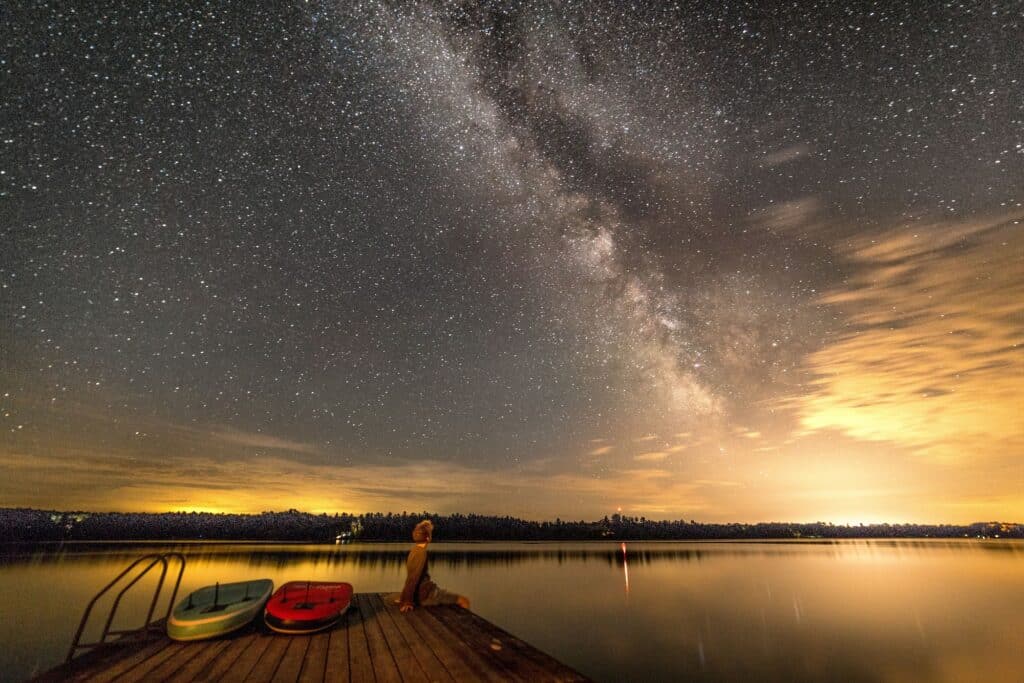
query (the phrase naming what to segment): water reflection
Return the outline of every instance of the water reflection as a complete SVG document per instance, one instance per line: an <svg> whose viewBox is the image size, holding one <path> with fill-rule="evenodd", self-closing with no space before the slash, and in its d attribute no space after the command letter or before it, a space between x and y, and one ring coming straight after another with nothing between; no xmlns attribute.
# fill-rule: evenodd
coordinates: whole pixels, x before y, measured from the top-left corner
<svg viewBox="0 0 1024 683"><path fill-rule="evenodd" d="M628 598L629 588L629 579L627 555L627 547L625 542L621 543L622 557L622 562L625 587L625 591Z"/></svg>
<svg viewBox="0 0 1024 683"><path fill-rule="evenodd" d="M1024 681L1024 667L1016 653L1024 650L1024 544L1015 541L890 540L886 541L559 543L440 543L431 546L431 572L441 585L471 596L476 612L599 680L812 681ZM286 545L183 543L5 547L0 554L0 604L18 619L0 619L0 669L17 680L60 659L86 602L98 588L138 555L157 550L178 550L189 556L183 591L211 583L266 577L278 584L288 580L346 580L364 592L396 590L401 584L408 544Z"/></svg>
<svg viewBox="0 0 1024 683"><path fill-rule="evenodd" d="M177 551L197 560L245 562L254 567L266 566L285 567L299 565L382 567L404 566L409 545L404 543L282 544L190 542L186 543L115 543L11 544L0 545L0 566L20 564L107 564L122 560L128 563L144 553ZM1014 541L970 540L900 540L714 541L686 542L629 542L629 560L637 565L658 562L698 562L713 558L758 556L763 557L792 557L812 553L817 556L846 557L860 553L893 557L905 552L1005 553L1024 555L1024 543ZM560 564L583 562L602 562L610 566L622 567L627 563L626 543L587 542L567 543L518 542L514 543L435 543L431 548L431 563L438 566L479 566L545 562Z"/></svg>

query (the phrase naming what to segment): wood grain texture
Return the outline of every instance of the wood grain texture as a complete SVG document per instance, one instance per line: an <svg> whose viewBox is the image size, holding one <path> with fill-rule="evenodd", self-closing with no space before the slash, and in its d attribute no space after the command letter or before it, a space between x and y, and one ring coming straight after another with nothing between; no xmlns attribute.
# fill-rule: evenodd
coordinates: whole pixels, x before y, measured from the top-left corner
<svg viewBox="0 0 1024 683"><path fill-rule="evenodd" d="M298 678L312 638L308 635L301 635L292 637L278 666L271 679L272 683L296 683Z"/></svg>
<svg viewBox="0 0 1024 683"><path fill-rule="evenodd" d="M301 668L297 679L298 683L320 683L325 680L328 648L331 636L331 630L312 635L301 664ZM347 680L347 673L344 679L333 678L330 680Z"/></svg>
<svg viewBox="0 0 1024 683"><path fill-rule="evenodd" d="M338 627L327 634L326 649L326 657L324 663L323 676L319 679L315 677L315 668L308 671L303 670L303 680L307 683L312 683L316 681L348 681L350 677L350 659L349 650L350 630L354 630L352 614L354 608L350 606Z"/></svg>
<svg viewBox="0 0 1024 683"><path fill-rule="evenodd" d="M33 681L89 681L99 683L110 681L166 681L174 683L197 681L292 683L323 683L339 681L357 683L452 683L466 681L502 682L507 681L586 681L582 675L472 612L455 606L418 608L404 614L378 594L357 594L337 626L319 634L283 635L257 625L223 638L193 642L174 642L165 637L150 641L128 636L122 642L83 655L70 665L63 665L36 677Z"/></svg>
<svg viewBox="0 0 1024 683"><path fill-rule="evenodd" d="M353 605L349 608L348 635L349 672L352 683L373 683L376 679L374 665L371 659L366 632L364 618L357 601L353 599Z"/></svg>
<svg viewBox="0 0 1024 683"><path fill-rule="evenodd" d="M407 617L412 615L416 610L402 614L396 604L386 604L381 594L371 597L371 602L382 622L387 622L389 626L384 630L386 634L391 633L400 640L401 646L407 649L412 655L419 666L425 680L431 683L437 683L448 682L456 680L439 657L423 638L411 625ZM403 676L407 682L411 678Z"/></svg>
<svg viewBox="0 0 1024 683"><path fill-rule="evenodd" d="M360 594L357 603L362 617L375 680L379 683L402 683L402 676L396 661L385 638L378 619L369 604L369 596L365 594Z"/></svg>
<svg viewBox="0 0 1024 683"><path fill-rule="evenodd" d="M184 683L197 680L206 680L206 672L228 649L236 641L223 639L211 641L210 646L199 653L193 653L189 661L177 671L165 680L169 683Z"/></svg>

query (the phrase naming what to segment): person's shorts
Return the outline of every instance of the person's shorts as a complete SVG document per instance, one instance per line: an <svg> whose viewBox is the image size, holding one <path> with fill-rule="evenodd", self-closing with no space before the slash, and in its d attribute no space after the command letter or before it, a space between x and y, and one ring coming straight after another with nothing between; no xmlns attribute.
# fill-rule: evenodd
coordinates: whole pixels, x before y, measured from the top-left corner
<svg viewBox="0 0 1024 683"><path fill-rule="evenodd" d="M459 595L448 591L442 588L435 586L434 590L430 593L426 599L420 601L420 606L450 605L457 604Z"/></svg>
<svg viewBox="0 0 1024 683"><path fill-rule="evenodd" d="M428 606L453 605L458 603L459 595L448 591L435 585L426 598L419 601L419 606ZM400 600L401 594L397 592L385 595L385 601L397 604Z"/></svg>

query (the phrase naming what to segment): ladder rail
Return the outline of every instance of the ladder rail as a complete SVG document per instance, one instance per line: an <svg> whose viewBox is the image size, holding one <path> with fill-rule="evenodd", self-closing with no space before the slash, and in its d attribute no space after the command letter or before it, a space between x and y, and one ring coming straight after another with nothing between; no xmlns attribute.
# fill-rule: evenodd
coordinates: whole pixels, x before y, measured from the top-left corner
<svg viewBox="0 0 1024 683"><path fill-rule="evenodd" d="M182 580L186 563L186 559L184 554L179 552L164 553L165 558L173 558L178 560L179 564L179 569L178 574L164 617L164 621L170 618ZM155 596L150 611L151 616L153 609L158 602Z"/></svg>
<svg viewBox="0 0 1024 683"><path fill-rule="evenodd" d="M169 601L165 619L170 616L184 574L186 559L182 553L173 552L160 554L154 553L139 557L98 592L88 604L77 629L65 661L70 663L79 649L99 647L106 644L108 636L147 632L152 628L152 617L163 589L169 567L168 560L177 560L179 564L178 575ZM137 629L117 630L112 632L111 627L122 599L126 592L134 586L158 564L161 565L161 572L144 623ZM118 594L107 617L100 639L93 643L81 643L81 637L97 602L131 572L146 561L150 561Z"/></svg>
<svg viewBox="0 0 1024 683"><path fill-rule="evenodd" d="M155 592L155 596L158 596L161 585L166 575L167 567L167 563L166 559L160 556L154 556L153 560L126 585L121 590L117 595L104 626L102 633L98 642L102 643L105 642L110 630L112 623L124 594L149 573L152 568L158 564L162 566L161 576L157 584L158 588ZM148 625L149 622L148 617L144 625Z"/></svg>

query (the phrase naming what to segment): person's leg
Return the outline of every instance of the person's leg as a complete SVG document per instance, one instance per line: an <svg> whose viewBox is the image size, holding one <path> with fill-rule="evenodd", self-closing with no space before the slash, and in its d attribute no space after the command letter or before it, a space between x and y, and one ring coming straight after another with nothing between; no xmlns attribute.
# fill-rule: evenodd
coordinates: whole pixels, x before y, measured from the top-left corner
<svg viewBox="0 0 1024 683"><path fill-rule="evenodd" d="M458 605L465 609L469 609L470 601L466 597L448 591L438 587L427 599L421 602L423 606L446 605Z"/></svg>

